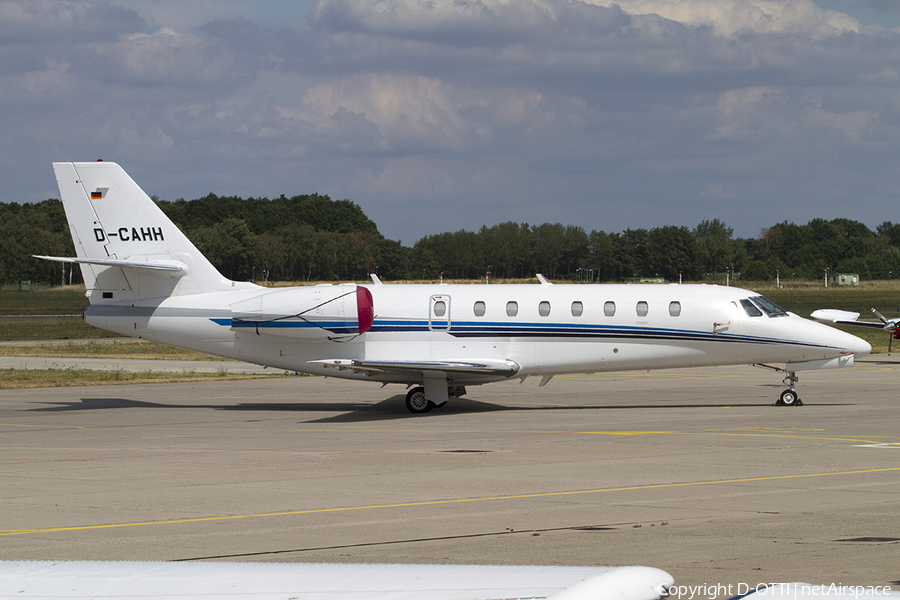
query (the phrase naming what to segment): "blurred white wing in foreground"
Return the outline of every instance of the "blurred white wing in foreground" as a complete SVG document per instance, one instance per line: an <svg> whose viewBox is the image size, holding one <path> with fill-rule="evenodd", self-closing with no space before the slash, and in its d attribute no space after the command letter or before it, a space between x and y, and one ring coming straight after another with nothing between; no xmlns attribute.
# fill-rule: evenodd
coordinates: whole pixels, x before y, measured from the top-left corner
<svg viewBox="0 0 900 600"><path fill-rule="evenodd" d="M99 598L148 598L274 600L487 600L525 599L580 600L656 600L664 597L674 582L668 573L651 567L582 567L362 564L232 563L42 561L0 561L0 598Z"/></svg>

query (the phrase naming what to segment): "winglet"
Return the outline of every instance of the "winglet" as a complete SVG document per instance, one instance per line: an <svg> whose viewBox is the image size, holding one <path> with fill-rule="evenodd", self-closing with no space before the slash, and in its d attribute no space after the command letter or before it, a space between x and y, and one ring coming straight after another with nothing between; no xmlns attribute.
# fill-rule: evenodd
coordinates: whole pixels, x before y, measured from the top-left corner
<svg viewBox="0 0 900 600"><path fill-rule="evenodd" d="M552 283L543 276L543 275L539 273L535 275L539 280L543 288L544 287L548 287L552 285Z"/></svg>

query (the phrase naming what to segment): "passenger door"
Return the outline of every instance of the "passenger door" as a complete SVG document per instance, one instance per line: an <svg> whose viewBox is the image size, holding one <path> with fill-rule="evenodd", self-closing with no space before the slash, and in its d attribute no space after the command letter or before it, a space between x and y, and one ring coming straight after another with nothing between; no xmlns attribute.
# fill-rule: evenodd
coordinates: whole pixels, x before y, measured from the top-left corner
<svg viewBox="0 0 900 600"><path fill-rule="evenodd" d="M451 325L450 312L450 297L447 295L432 295L430 299L429 314L429 329L432 331L448 331Z"/></svg>

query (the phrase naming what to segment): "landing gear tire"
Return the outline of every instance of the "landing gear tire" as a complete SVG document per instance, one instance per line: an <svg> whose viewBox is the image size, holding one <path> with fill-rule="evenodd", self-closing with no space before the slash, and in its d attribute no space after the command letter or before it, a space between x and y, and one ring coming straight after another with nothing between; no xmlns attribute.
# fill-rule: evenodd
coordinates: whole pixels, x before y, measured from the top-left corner
<svg viewBox="0 0 900 600"><path fill-rule="evenodd" d="M415 414L420 414L429 412L434 405L426 398L424 387L417 387L412 389L407 393L405 402L408 410Z"/></svg>
<svg viewBox="0 0 900 600"><path fill-rule="evenodd" d="M802 405L801 401L795 390L789 389L783 391L780 398L776 404L786 406L797 406Z"/></svg>

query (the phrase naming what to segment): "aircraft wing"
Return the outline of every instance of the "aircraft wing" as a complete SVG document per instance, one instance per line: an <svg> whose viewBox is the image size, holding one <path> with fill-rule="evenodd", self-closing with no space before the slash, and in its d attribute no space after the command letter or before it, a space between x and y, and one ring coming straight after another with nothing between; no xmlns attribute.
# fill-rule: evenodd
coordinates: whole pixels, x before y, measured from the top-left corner
<svg viewBox="0 0 900 600"><path fill-rule="evenodd" d="M435 373L439 372L457 375L469 375L492 376L499 378L506 378L515 375L519 369L519 365L511 360L481 359L469 361L378 361L347 359L325 359L312 361L307 364L315 364L340 370L347 370L360 373L378 374L382 373L403 374L415 374L423 376L427 373Z"/></svg>
<svg viewBox="0 0 900 600"><path fill-rule="evenodd" d="M58 599L177 598L184 600L322 600L329 599L356 600L495 600L515 598L559 600L584 600L600 598L615 600L656 600L666 596L674 581L671 575L658 569L638 566L603 567L353 564L174 562L0 561L0 598Z"/></svg>
<svg viewBox="0 0 900 600"><path fill-rule="evenodd" d="M813 312L810 316L815 319L840 324L855 325L881 329L885 329L885 322L879 321L858 321L860 313L833 309L820 309Z"/></svg>

